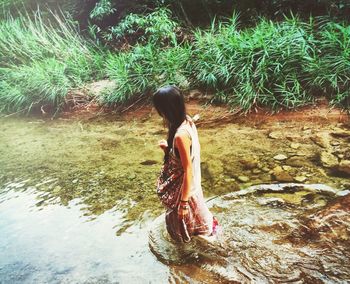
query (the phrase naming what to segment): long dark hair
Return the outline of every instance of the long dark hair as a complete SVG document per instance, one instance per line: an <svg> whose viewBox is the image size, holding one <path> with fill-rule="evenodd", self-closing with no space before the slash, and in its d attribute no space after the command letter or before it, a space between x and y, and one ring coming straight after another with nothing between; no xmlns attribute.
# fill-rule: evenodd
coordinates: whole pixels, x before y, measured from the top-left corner
<svg viewBox="0 0 350 284"><path fill-rule="evenodd" d="M157 90L153 95L153 104L159 115L165 118L168 124L168 135L167 140L168 146L165 151L164 162L168 161L169 157L169 153L173 145L174 137L178 128L186 118L186 111L183 94L178 87L174 86L166 86Z"/></svg>

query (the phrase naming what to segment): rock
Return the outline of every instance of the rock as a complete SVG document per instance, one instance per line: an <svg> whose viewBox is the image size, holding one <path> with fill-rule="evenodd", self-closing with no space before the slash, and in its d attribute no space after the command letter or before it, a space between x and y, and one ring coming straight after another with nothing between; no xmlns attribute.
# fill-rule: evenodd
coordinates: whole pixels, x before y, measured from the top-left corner
<svg viewBox="0 0 350 284"><path fill-rule="evenodd" d="M264 167L263 166L262 171L267 172L271 171L270 170L268 167Z"/></svg>
<svg viewBox="0 0 350 284"><path fill-rule="evenodd" d="M329 143L333 146L337 146L340 145L340 142L334 140Z"/></svg>
<svg viewBox="0 0 350 284"><path fill-rule="evenodd" d="M298 149L300 147L300 143L291 143L290 146L292 149Z"/></svg>
<svg viewBox="0 0 350 284"><path fill-rule="evenodd" d="M272 139L276 139L281 138L281 136L279 132L278 132L273 131L269 133L268 136L268 137Z"/></svg>
<svg viewBox="0 0 350 284"><path fill-rule="evenodd" d="M136 174L135 173L131 173L128 177L129 180L132 180L136 178Z"/></svg>
<svg viewBox="0 0 350 284"><path fill-rule="evenodd" d="M86 85L85 87L87 91L87 93L91 94L94 97L100 97L104 93L113 91L116 87L116 83L115 81L106 79L107 80L102 80L91 83Z"/></svg>
<svg viewBox="0 0 350 284"><path fill-rule="evenodd" d="M246 158L248 159L241 159L239 162L242 164L243 168L247 170L248 169L253 169L257 167L258 165L258 161L256 159L252 159Z"/></svg>
<svg viewBox="0 0 350 284"><path fill-rule="evenodd" d="M297 182L298 182L302 183L306 181L307 179L307 177L303 176L297 176L293 179Z"/></svg>
<svg viewBox="0 0 350 284"><path fill-rule="evenodd" d="M272 174L274 179L281 182L293 182L294 180L292 176L287 172L282 169L282 167L278 166L273 169L273 173Z"/></svg>
<svg viewBox="0 0 350 284"><path fill-rule="evenodd" d="M344 173L348 175L350 175L350 160L342 160L337 167L337 170L340 172Z"/></svg>
<svg viewBox="0 0 350 284"><path fill-rule="evenodd" d="M302 130L309 130L311 128L308 126L303 126Z"/></svg>
<svg viewBox="0 0 350 284"><path fill-rule="evenodd" d="M261 170L257 168L253 169L252 172L253 174L257 174L261 173Z"/></svg>
<svg viewBox="0 0 350 284"><path fill-rule="evenodd" d="M330 145L329 140L329 136L326 134L318 134L311 137L310 138L314 143L321 147L326 149L329 148Z"/></svg>
<svg viewBox="0 0 350 284"><path fill-rule="evenodd" d="M350 131L341 129L342 128L333 128L334 131L331 132L331 135L335 137L345 138L349 138L350 136Z"/></svg>
<svg viewBox="0 0 350 284"><path fill-rule="evenodd" d="M140 163L142 165L153 165L159 163L157 161L153 160L146 160Z"/></svg>
<svg viewBox="0 0 350 284"><path fill-rule="evenodd" d="M337 157L341 159L345 158L344 157L344 154L337 154Z"/></svg>
<svg viewBox="0 0 350 284"><path fill-rule="evenodd" d="M288 133L290 134L286 134L285 138L289 140L290 141L296 141L300 139L302 137L298 134L292 133Z"/></svg>
<svg viewBox="0 0 350 284"><path fill-rule="evenodd" d="M249 177L245 176L238 176L237 179L241 182L248 182L249 181Z"/></svg>
<svg viewBox="0 0 350 284"><path fill-rule="evenodd" d="M290 171L292 168L292 167L288 165L284 165L283 164L282 169L286 171Z"/></svg>
<svg viewBox="0 0 350 284"><path fill-rule="evenodd" d="M203 93L199 90L197 89L193 89L195 90L190 90L188 96L189 99L199 99L203 97Z"/></svg>
<svg viewBox="0 0 350 284"><path fill-rule="evenodd" d="M260 198L257 200L258 204L265 206L267 205L276 206L280 206L284 204L285 204L285 200L281 199L283 198L272 197L270 198Z"/></svg>
<svg viewBox="0 0 350 284"><path fill-rule="evenodd" d="M337 192L337 194L335 195L340 196L345 196L350 194L350 190L344 190Z"/></svg>
<svg viewBox="0 0 350 284"><path fill-rule="evenodd" d="M273 157L275 160L282 161L287 159L288 157L286 155L282 154L279 154Z"/></svg>
<svg viewBox="0 0 350 284"><path fill-rule="evenodd" d="M319 158L321 163L323 167L329 168L333 168L337 166L338 164L338 159L333 155L329 152L327 151L323 151L319 154Z"/></svg>

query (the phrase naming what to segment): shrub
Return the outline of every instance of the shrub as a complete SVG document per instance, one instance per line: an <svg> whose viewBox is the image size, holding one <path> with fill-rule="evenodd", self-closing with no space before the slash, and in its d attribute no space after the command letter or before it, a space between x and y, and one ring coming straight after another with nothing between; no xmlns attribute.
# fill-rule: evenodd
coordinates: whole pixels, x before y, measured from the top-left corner
<svg viewBox="0 0 350 284"><path fill-rule="evenodd" d="M169 45L176 45L177 41L176 36L176 31L179 27L178 23L171 19L171 11L165 8L162 8L146 15L129 14L117 25L110 28L110 33L105 36L109 40L115 39L120 41L126 38L128 42L135 43L135 42L155 44L164 46Z"/></svg>

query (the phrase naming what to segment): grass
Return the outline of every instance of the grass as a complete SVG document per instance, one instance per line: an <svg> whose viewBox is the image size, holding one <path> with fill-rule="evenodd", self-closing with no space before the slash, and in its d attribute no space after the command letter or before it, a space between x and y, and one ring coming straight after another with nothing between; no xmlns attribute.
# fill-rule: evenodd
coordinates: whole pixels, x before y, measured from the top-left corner
<svg viewBox="0 0 350 284"><path fill-rule="evenodd" d="M102 102L109 104L121 102L127 100L132 96L146 94L163 85L174 84L179 86L185 89L189 87L189 83L187 79L189 76L188 66L191 56L191 46L187 45L178 46L166 48L160 48L151 44L145 45L136 45L130 52L110 53L106 61L106 72L108 77L116 82L116 89L111 93L106 95L102 98Z"/></svg>
<svg viewBox="0 0 350 284"><path fill-rule="evenodd" d="M53 15L54 22L46 23L39 12L33 18L26 14L16 18L10 16L0 22L0 106L0 110L17 111L22 108L30 108L36 104L51 104L57 106L61 104L69 89L100 77L103 63L103 53L80 35L68 18L63 18Z"/></svg>
<svg viewBox="0 0 350 284"><path fill-rule="evenodd" d="M292 108L307 103L312 99L305 90L307 74L306 66L314 47L310 25L300 22L295 18L287 19L283 22L276 23L262 19L256 27L240 30L236 14L229 23L212 25L211 29L204 31L198 30L195 34L194 48L195 52L194 75L197 84L211 88L217 92L224 91L227 95L225 99L229 103L239 106L248 111L253 105L265 105L273 108L282 107Z"/></svg>
<svg viewBox="0 0 350 284"><path fill-rule="evenodd" d="M321 26L317 41L318 51L320 55L314 57L310 68L312 69L313 75L311 83L319 88L323 93L328 95L331 99L331 103L344 106L349 109L350 107L350 26L343 23L327 22Z"/></svg>
<svg viewBox="0 0 350 284"><path fill-rule="evenodd" d="M237 14L225 22L213 22L209 28L194 30L190 40L178 42L173 33L171 42L166 45L160 40L163 30L152 31L156 23L143 21L142 29L147 32L147 37L125 50L112 51L101 48L88 39L81 36L74 23L67 18L53 14L50 22L38 12L34 16L24 15L15 18L10 16L0 22L0 111L17 111L23 109L30 109L36 105L48 104L58 107L62 105L67 94L70 89L101 78L108 78L116 82L114 90L103 94L98 99L100 103L110 105L123 102L137 96L146 96L159 87L168 84L175 84L184 89L199 88L215 93L214 99L248 111L255 106L265 106L272 109L293 108L313 102L320 95L326 95L332 104L350 108L350 26L323 18L316 21L312 18L307 22L292 16L280 22L273 22L262 18L255 27L241 29ZM158 13L156 17L170 17L169 11L165 13ZM123 37L123 31L119 25L118 36ZM169 26L173 32L173 23ZM151 16L144 15L146 20ZM164 24L169 20L163 19Z"/></svg>

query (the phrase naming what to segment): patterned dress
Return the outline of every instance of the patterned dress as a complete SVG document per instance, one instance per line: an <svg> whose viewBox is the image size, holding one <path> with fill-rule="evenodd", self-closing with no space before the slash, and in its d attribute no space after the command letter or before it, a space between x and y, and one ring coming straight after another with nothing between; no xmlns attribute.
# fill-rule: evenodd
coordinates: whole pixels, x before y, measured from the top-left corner
<svg viewBox="0 0 350 284"><path fill-rule="evenodd" d="M188 135L191 140L191 153L190 153L192 164L192 180L190 193L188 214L184 218L180 218L177 212L179 204L179 200L177 199L175 204L168 206L166 213L166 227L168 232L173 239L179 241L187 242L191 240L191 236L198 235L212 235L214 229L217 224L217 220L213 216L206 205L203 195L201 184L200 153L200 147L197 130L195 125L191 118L188 116L186 121L179 127L176 133L179 133L183 131L187 132ZM175 167L182 168L181 159L175 155L174 144L171 150L169 159L171 159L170 163L174 163Z"/></svg>

